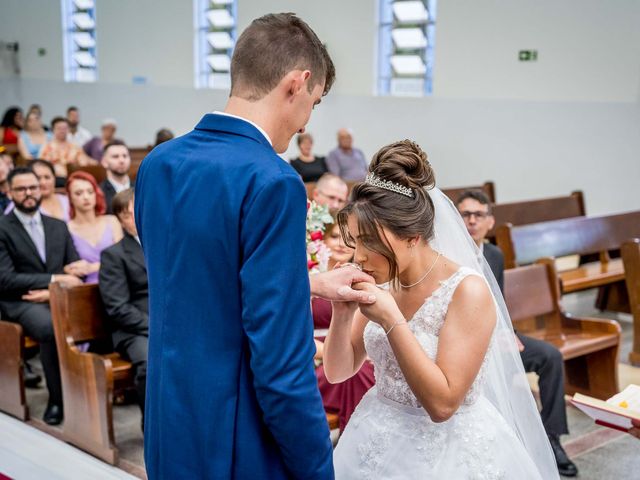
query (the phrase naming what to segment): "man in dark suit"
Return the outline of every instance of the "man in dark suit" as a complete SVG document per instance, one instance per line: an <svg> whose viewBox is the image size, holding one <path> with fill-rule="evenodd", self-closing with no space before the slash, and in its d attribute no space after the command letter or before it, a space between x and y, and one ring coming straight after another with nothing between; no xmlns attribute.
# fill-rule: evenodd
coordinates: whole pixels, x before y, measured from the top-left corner
<svg viewBox="0 0 640 480"><path fill-rule="evenodd" d="M569 459L559 441L560 435L568 433L564 395L563 355L550 343L529 337L516 332L516 338L525 370L529 372L535 372L539 377L540 398L542 406L541 417L555 456L560 475L569 476L577 476L578 470L574 463ZM465 191L458 199L457 205L469 233L483 253L502 292L504 283L504 257L499 248L485 241L486 234L493 228L495 220L491 212L491 205L489 199L481 190Z"/></svg>
<svg viewBox="0 0 640 480"><path fill-rule="evenodd" d="M43 419L48 424L60 424L63 416L60 374L54 333L49 305L49 283L58 282L71 286L82 284L79 275L71 275L81 263L67 228L64 222L40 214L39 209L41 198L37 177L30 168L16 168L9 175L9 193L16 207L8 216L0 218L0 307L3 317L22 325L26 334L38 341L40 345L41 359L49 393L49 400Z"/></svg>
<svg viewBox="0 0 640 480"><path fill-rule="evenodd" d="M124 237L117 243L102 252L99 276L99 288L108 315L112 323L112 336L115 349L133 364L134 372L134 379L140 407L144 418L148 339L148 284L143 252L139 240L133 214L133 189L127 189L115 195L112 203L113 211L123 227Z"/></svg>
<svg viewBox="0 0 640 480"><path fill-rule="evenodd" d="M131 185L130 178L128 174L131 163L130 153L128 148L124 142L120 140L113 140L104 146L101 164L106 170L107 177L99 185L105 196L107 207L106 213L112 214L112 200L117 193L128 189Z"/></svg>

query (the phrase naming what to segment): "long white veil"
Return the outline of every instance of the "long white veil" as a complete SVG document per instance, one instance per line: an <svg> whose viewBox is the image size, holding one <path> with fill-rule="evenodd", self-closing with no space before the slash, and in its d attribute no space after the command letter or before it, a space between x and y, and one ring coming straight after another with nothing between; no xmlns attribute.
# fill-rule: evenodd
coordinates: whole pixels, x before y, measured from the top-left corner
<svg viewBox="0 0 640 480"><path fill-rule="evenodd" d="M490 348L483 394L501 414L520 440L538 469L541 479L559 478L556 463L536 405L528 383L514 337L514 330L500 289L488 264L467 231L461 217L452 202L436 187L427 192L433 201L435 209L434 239L429 243L435 250L462 266L469 267L485 276L496 302L497 314L497 322Z"/></svg>

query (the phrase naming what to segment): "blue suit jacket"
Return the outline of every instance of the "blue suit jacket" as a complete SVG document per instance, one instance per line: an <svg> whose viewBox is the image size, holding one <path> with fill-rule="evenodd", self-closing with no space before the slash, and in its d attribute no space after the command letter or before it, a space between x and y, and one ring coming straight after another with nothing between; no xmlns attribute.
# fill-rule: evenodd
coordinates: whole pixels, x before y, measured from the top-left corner
<svg viewBox="0 0 640 480"><path fill-rule="evenodd" d="M314 343L305 248L306 196L303 184L294 169L276 155L266 138L247 121L208 113L191 133L156 147L145 159L137 176L135 215L148 269L149 287L149 353L145 428L145 459L149 479L230 479L333 478L332 447L313 368Z"/></svg>

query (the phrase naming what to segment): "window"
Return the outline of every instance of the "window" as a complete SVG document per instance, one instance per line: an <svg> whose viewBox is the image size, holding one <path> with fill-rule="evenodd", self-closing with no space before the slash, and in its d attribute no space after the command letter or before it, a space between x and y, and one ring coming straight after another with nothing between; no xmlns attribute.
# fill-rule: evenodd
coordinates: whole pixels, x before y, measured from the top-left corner
<svg viewBox="0 0 640 480"><path fill-rule="evenodd" d="M95 0L62 0L62 19L63 41L64 69L65 82L95 82L97 78L96 33L96 23Z"/></svg>
<svg viewBox="0 0 640 480"><path fill-rule="evenodd" d="M436 0L380 0L379 48L377 93L381 95L418 96L431 94L432 90L433 55L434 50L435 30Z"/></svg>
<svg viewBox="0 0 640 480"><path fill-rule="evenodd" d="M230 85L230 73L231 57L236 37L237 2L233 0L194 0L195 32L195 78L196 88L213 88L228 89Z"/></svg>

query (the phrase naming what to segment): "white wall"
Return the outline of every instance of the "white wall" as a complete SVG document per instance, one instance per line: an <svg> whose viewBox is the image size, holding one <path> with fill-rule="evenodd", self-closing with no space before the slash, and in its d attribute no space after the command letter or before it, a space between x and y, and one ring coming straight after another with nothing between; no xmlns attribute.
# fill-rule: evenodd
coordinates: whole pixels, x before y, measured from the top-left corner
<svg viewBox="0 0 640 480"><path fill-rule="evenodd" d="M436 45L434 91L439 96L462 98L514 98L547 101L579 101L632 102L637 100L640 73L640 3L636 0L617 0L605 2L598 0L540 0L465 0L447 1L439 1ZM538 60L534 62L518 62L518 50L538 50Z"/></svg>
<svg viewBox="0 0 640 480"><path fill-rule="evenodd" d="M640 208L640 196L637 192L640 174L640 28L640 1L601 2L594 0L538 0L440 0L436 44L435 90L433 98L407 99L371 96L375 78L376 0L305 2L286 0L239 0L239 23L241 28L266 11L295 11L307 20L327 44L337 68L338 80L333 90L314 114L309 126L316 139L316 151L324 153L334 146L337 127L352 126L357 144L370 156L386 142L408 137L416 140L428 151L441 186L473 184L490 179L496 181L499 201L563 194L578 188L585 190L588 211L594 214ZM0 41L20 41L22 76L16 79L0 62L0 109L12 104L42 103L47 117L62 112L70 103L80 106L85 125L96 132L102 117L117 117L121 135L132 145L148 144L158 128L167 126L180 133L190 130L204 112L223 108L228 92L193 89L192 28L191 0L97 0L100 81L95 84L67 84L63 83L59 1L50 0L0 0L4 21ZM527 64L516 61L519 49L538 49L539 62ZM132 85L133 76L146 77L147 85ZM39 46L47 47L47 56L37 56Z"/></svg>

